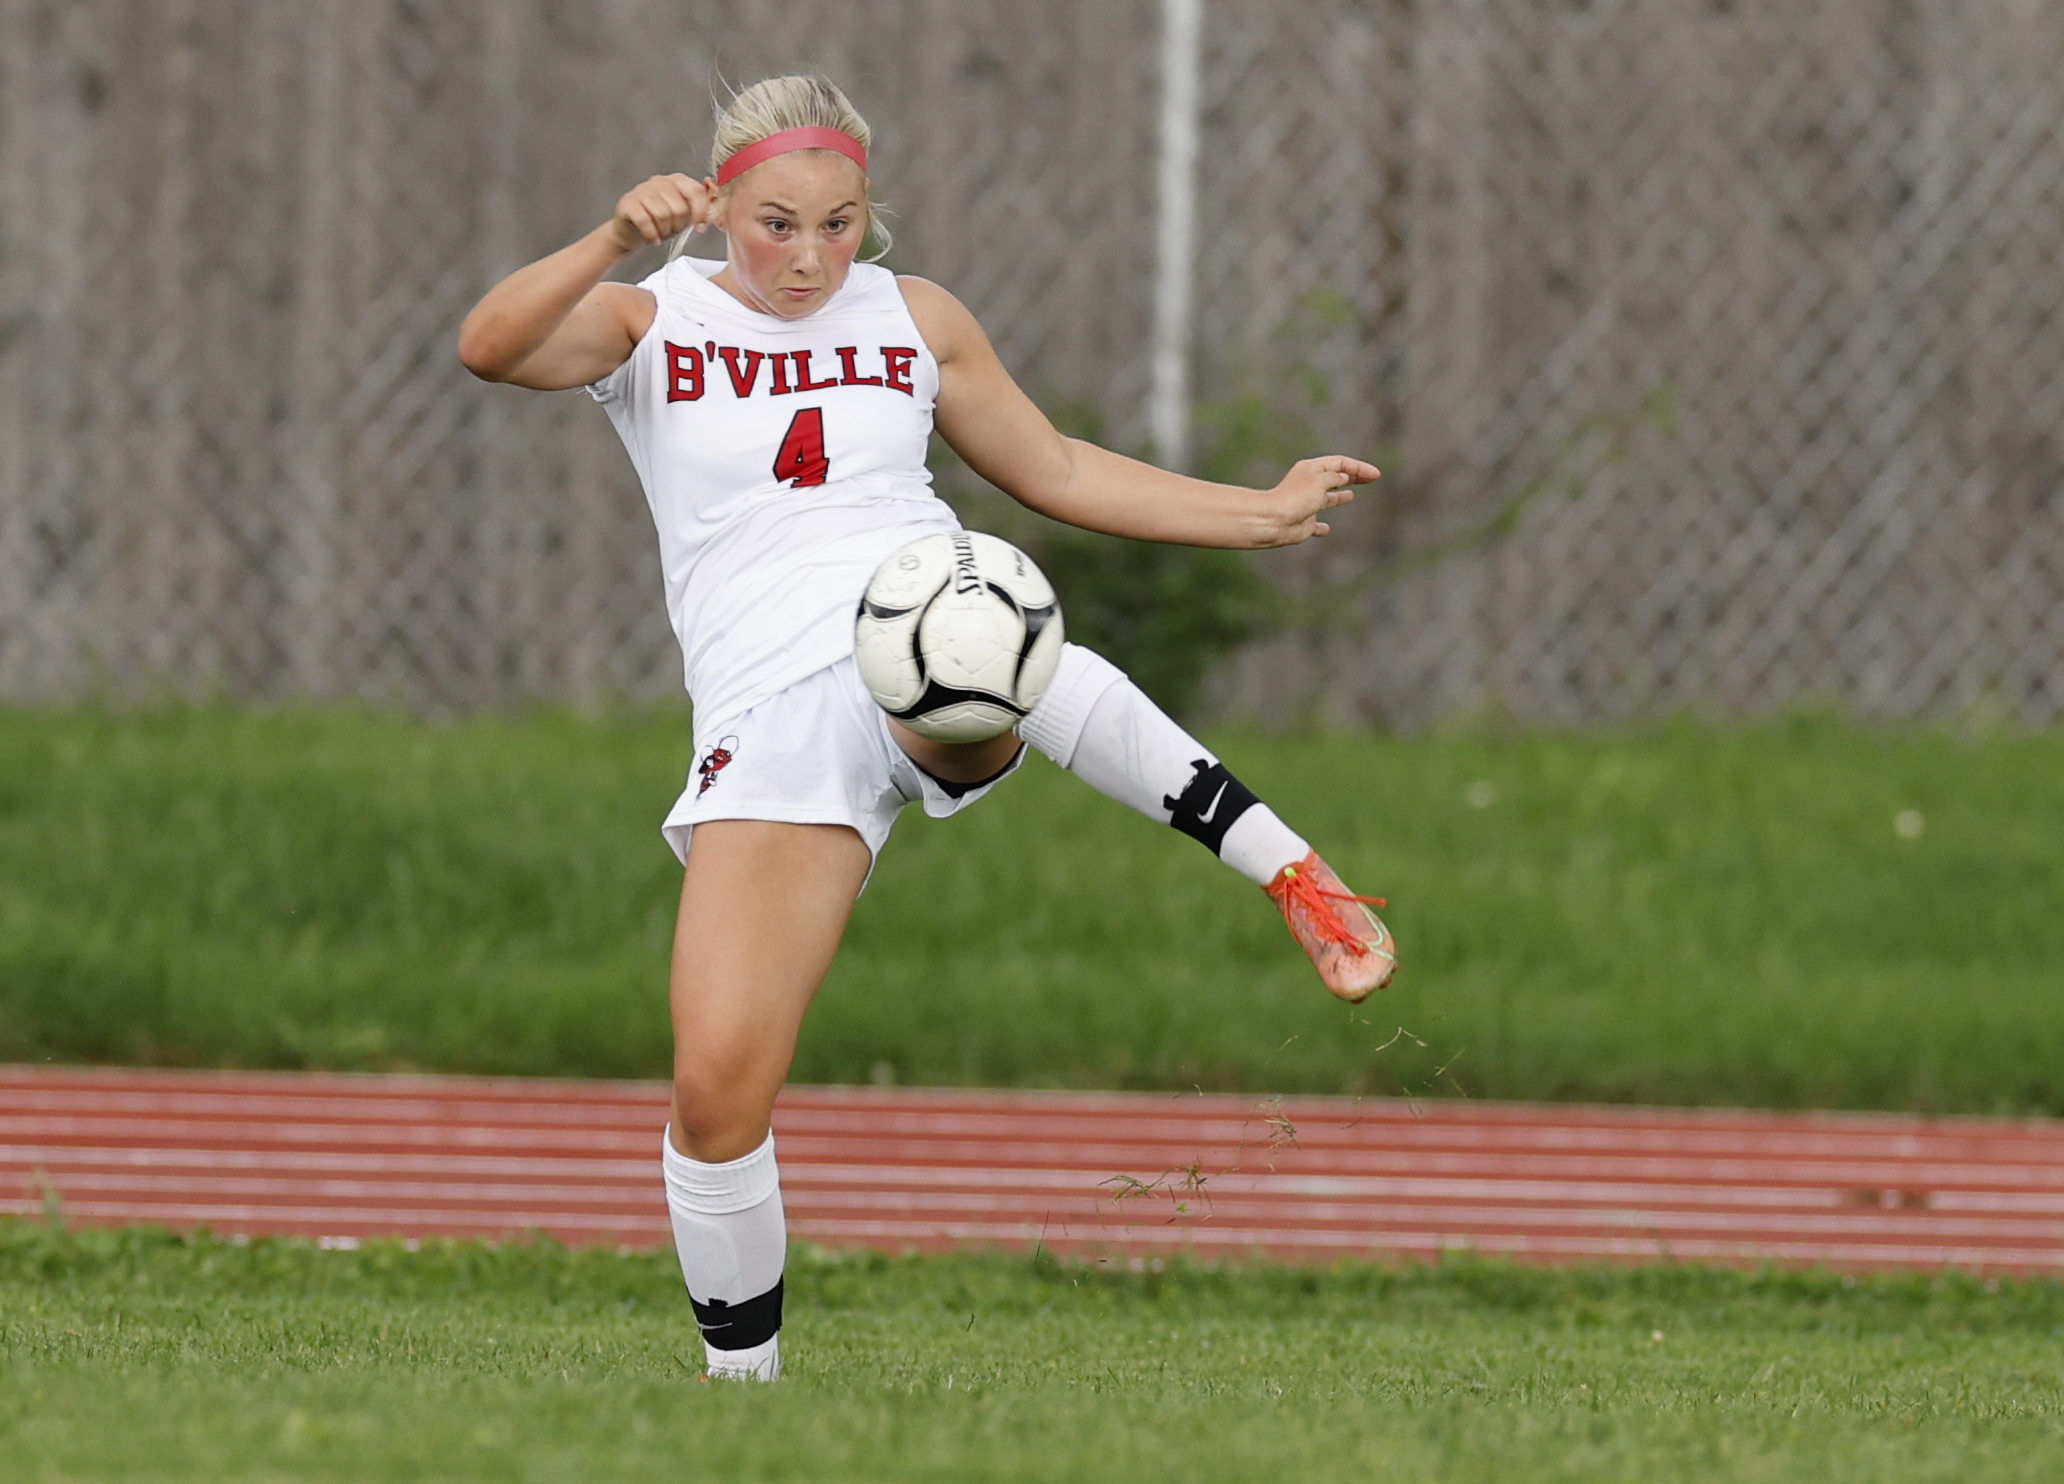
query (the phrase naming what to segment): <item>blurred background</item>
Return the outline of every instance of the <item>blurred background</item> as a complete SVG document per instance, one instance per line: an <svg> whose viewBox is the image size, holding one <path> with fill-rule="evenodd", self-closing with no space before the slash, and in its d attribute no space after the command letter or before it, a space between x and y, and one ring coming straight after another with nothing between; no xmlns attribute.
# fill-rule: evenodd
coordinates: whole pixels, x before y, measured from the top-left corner
<svg viewBox="0 0 2064 1484"><path fill-rule="evenodd" d="M471 381L452 351L459 317L498 276L586 231L649 172L705 169L713 96L778 71L829 73L874 124L876 194L894 210L893 268L939 279L972 306L1019 379L1065 430L1219 478L1273 482L1294 457L1351 450L1387 470L1322 543L1256 557L1132 545L1041 523L936 450L935 475L969 520L1028 544L1057 580L1074 634L1112 653L1391 910L1408 965L1394 994L1352 1016L1321 994L1263 903L1199 852L1038 765L967 821L900 825L803 1041L798 1078L2064 1111L2064 730L2064 325L2064 8L2038 0L373 0L0 0L0 1058L654 1075L668 1065L662 984L679 871L654 829L689 765L677 658L636 478L598 407Z"/></svg>
<svg viewBox="0 0 2064 1484"><path fill-rule="evenodd" d="M1097 637L1211 717L1414 725L1474 713L1570 723L1678 710L1763 713L1807 697L1890 718L1974 711L2045 722L2064 704L2064 339L2057 324L2064 12L2035 0L1554 0L1046 0L460 2L456 0L4 0L0 42L0 693L17 700L361 697L433 711L663 697L679 690L643 502L607 421L577 393L545 398L471 383L451 353L457 319L495 277L603 220L619 192L651 171L705 169L713 89L792 69L839 79L877 130L876 190L895 212L894 268L939 279L971 304L1017 376L1069 430L1225 477L1271 480L1291 457L1336 448L1378 457L1387 475L1323 547L1240 562L1062 546L1056 575ZM977 519L1028 535L943 457L940 478ZM1145 576L1186 618L1127 611Z"/></svg>

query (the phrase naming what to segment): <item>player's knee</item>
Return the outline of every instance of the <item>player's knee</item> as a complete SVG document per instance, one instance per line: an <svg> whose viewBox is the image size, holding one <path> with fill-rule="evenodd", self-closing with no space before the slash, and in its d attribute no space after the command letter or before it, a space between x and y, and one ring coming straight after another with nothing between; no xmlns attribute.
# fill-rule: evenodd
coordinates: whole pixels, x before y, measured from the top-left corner
<svg viewBox="0 0 2064 1484"><path fill-rule="evenodd" d="M723 1151L742 1140L748 1141L746 1153L764 1131L765 1111L761 1094L742 1058L702 1053L677 1057L673 1084L672 1111L675 1144L691 1157L708 1161L735 1157Z"/></svg>
<svg viewBox="0 0 2064 1484"><path fill-rule="evenodd" d="M673 1085L673 1106L678 1120L686 1130L699 1131L721 1125L743 1099L744 1089L740 1078L707 1059L696 1058L677 1065Z"/></svg>

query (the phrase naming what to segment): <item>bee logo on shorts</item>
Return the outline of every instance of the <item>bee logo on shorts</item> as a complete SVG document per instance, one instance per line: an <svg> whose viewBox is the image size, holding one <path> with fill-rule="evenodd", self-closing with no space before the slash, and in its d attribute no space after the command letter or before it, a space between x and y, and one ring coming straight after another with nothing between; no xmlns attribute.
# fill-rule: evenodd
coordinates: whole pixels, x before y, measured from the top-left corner
<svg viewBox="0 0 2064 1484"><path fill-rule="evenodd" d="M717 782L718 776L733 759L738 746L738 738L734 736L725 736L697 764L696 771L701 780L697 792L698 799Z"/></svg>

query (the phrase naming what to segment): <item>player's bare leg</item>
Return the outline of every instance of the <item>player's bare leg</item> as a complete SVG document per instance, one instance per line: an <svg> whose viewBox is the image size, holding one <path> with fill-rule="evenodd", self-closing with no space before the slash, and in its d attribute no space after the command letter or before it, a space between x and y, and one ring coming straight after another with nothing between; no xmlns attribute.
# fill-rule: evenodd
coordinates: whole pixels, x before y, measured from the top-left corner
<svg viewBox="0 0 2064 1484"><path fill-rule="evenodd" d="M788 1072L804 1013L827 972L870 864L869 849L855 830L842 826L723 820L696 825L688 852L673 955L670 996L675 1045L672 1115L664 1155L666 1187L676 1246L704 1340L711 1376L772 1379L779 1374L779 1331L786 1238L770 1124L773 1103Z"/></svg>
<svg viewBox="0 0 2064 1484"><path fill-rule="evenodd" d="M1024 745L1011 731L980 742L954 743L927 738L891 716L888 727L900 746L916 765L940 782L973 788L991 780L1007 770Z"/></svg>

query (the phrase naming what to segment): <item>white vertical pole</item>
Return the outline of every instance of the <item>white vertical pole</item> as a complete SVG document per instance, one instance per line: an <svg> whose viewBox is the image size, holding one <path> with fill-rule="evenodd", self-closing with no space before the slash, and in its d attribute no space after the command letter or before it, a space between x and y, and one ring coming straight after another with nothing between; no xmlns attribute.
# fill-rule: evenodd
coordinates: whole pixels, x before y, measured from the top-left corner
<svg viewBox="0 0 2064 1484"><path fill-rule="evenodd" d="M1162 51L1157 204L1156 279L1149 402L1149 427L1159 462L1171 469L1185 468L1189 450L1189 360L1194 292L1198 139L1201 100L1200 73L1203 0L1161 0Z"/></svg>

